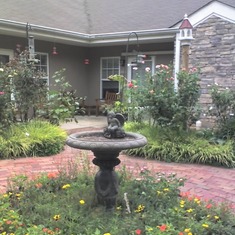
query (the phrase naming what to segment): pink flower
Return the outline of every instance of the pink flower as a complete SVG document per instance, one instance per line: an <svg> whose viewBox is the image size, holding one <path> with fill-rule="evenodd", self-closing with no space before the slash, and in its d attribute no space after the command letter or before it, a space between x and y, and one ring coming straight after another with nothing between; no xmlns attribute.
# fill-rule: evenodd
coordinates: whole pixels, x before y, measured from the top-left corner
<svg viewBox="0 0 235 235"><path fill-rule="evenodd" d="M129 82L128 85L129 88L133 88L134 86L135 85L131 82Z"/></svg>
<svg viewBox="0 0 235 235"><path fill-rule="evenodd" d="M134 232L138 235L141 235L142 231L139 229L138 229Z"/></svg>
<svg viewBox="0 0 235 235"><path fill-rule="evenodd" d="M4 95L5 93L6 92L0 91L0 95Z"/></svg>

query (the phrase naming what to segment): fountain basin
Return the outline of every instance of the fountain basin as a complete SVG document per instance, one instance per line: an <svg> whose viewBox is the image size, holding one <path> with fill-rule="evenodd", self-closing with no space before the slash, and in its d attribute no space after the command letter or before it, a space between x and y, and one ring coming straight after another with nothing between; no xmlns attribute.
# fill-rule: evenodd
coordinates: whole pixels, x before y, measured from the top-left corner
<svg viewBox="0 0 235 235"><path fill-rule="evenodd" d="M92 132L84 132L71 134L67 139L66 144L70 146L70 147L87 150L90 150L94 152L100 151L104 152L106 151L111 152L109 151L119 152L123 150L134 148L142 147L147 144L147 139L143 136L139 134L130 132L126 132L126 137L122 138L108 139L103 136L103 132L99 131L100 132L94 131L95 132L90 131Z"/></svg>

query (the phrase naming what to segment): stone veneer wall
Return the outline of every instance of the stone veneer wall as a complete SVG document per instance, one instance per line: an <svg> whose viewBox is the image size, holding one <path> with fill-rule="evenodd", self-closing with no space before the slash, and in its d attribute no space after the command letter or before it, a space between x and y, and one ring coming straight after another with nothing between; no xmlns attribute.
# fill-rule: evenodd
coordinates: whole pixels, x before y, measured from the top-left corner
<svg viewBox="0 0 235 235"><path fill-rule="evenodd" d="M194 28L193 33L194 40L193 41L190 49L189 62L191 66L195 66L201 68L201 93L200 102L205 112L210 105L211 104L211 100L209 92L209 86L216 83L221 87L235 89L235 24L218 17L212 16L205 21ZM205 117L203 122L207 123L210 117Z"/></svg>

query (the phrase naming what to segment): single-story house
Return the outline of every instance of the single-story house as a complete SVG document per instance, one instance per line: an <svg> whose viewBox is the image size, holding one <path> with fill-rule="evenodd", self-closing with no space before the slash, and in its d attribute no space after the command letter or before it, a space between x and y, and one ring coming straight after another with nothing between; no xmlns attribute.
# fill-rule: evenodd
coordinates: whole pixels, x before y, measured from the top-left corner
<svg viewBox="0 0 235 235"><path fill-rule="evenodd" d="M0 62L7 62L13 55L17 44L24 48L28 45L28 38L34 36L34 50L40 61L38 65L41 70L45 71L48 84L54 84L51 78L54 72L66 67L66 76L79 96L87 96L87 105L95 105L95 99L104 97L106 91L113 91L118 92L118 82L107 80L108 76L114 74L123 74L129 81L134 78L136 74L131 65L136 62L136 56L146 62L138 66L138 73L144 72L145 67L151 67L153 72L156 65L174 63L175 76L181 67L181 43L179 39L179 28L186 13L193 28L193 39L190 46L189 65L201 67L201 85L202 89L201 96L201 103L205 104L210 103L207 85L215 83L229 87L235 86L235 0L229 0L170 0L166 1L156 0L95 0L60 0L56 1L48 0L39 1L33 0L2 0L0 10ZM144 59L141 55L145 55Z"/></svg>

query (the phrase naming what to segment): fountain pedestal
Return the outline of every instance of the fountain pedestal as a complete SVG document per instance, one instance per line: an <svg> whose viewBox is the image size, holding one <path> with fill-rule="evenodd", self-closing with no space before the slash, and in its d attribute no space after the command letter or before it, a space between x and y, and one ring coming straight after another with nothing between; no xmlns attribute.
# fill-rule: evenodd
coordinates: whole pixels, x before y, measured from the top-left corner
<svg viewBox="0 0 235 235"><path fill-rule="evenodd" d="M93 152L95 157L92 162L100 168L95 177L95 190L97 194L98 202L106 207L106 210L113 210L116 204L116 200L118 193L118 189L119 183L117 174L114 170L115 166L117 166L121 162L117 157L119 156L119 152L108 152L110 153L104 152L106 153L102 152L98 151L100 152ZM104 158L105 155L105 159L104 159L100 159L101 155Z"/></svg>
<svg viewBox="0 0 235 235"><path fill-rule="evenodd" d="M117 175L115 171L115 166L119 165L120 163L119 155L122 150L141 147L146 145L147 141L145 137L139 134L127 132L124 138L109 139L104 137L102 132L84 132L72 134L68 137L66 143L71 147L80 149L91 150L94 154L95 158L93 159L93 163L99 167L99 171L97 173L95 177L95 189L97 194L98 202L106 207L107 210L112 210L115 208L117 195L118 195L118 186L119 184Z"/></svg>

